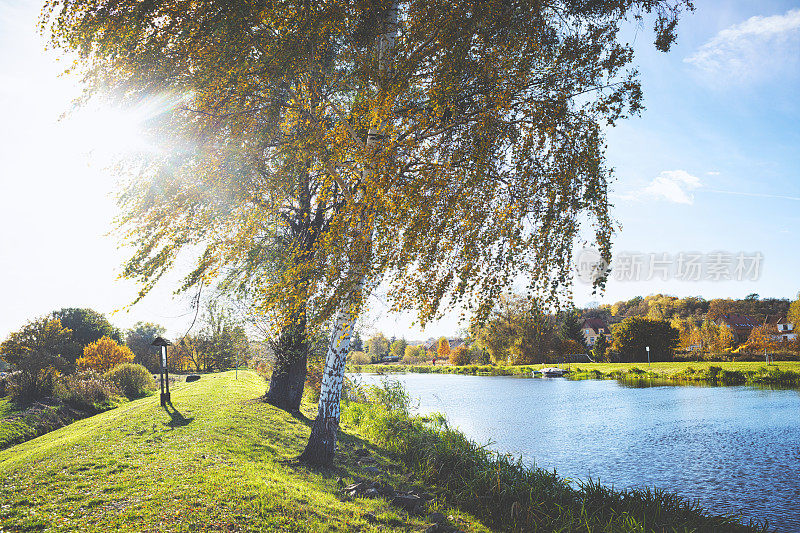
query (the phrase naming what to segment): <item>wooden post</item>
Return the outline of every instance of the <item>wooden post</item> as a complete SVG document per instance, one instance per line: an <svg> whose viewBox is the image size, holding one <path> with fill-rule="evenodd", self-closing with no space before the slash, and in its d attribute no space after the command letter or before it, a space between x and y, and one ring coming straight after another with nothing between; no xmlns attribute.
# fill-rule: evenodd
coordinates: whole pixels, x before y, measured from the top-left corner
<svg viewBox="0 0 800 533"><path fill-rule="evenodd" d="M167 346L171 344L170 342L158 336L151 344L153 346L158 346L161 352L160 369L160 379L161 391L160 400L161 406L164 406L171 401L169 389L169 379L167 366Z"/></svg>

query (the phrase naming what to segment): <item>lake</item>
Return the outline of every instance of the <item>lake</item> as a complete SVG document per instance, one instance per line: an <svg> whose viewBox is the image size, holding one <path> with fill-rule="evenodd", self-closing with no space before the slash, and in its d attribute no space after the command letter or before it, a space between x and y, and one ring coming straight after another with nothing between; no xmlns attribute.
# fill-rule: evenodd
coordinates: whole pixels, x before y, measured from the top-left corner
<svg viewBox="0 0 800 533"><path fill-rule="evenodd" d="M796 390L772 390L749 387L651 386L625 385L613 380L579 380L427 374L392 374L419 402L418 413L444 412L450 424L480 443L491 442L492 449L509 454L573 480L594 479L616 488L659 487L696 500L712 512L740 514L747 518L766 520L779 531L800 531L800 393ZM361 374L362 383L376 382L378 376Z"/></svg>

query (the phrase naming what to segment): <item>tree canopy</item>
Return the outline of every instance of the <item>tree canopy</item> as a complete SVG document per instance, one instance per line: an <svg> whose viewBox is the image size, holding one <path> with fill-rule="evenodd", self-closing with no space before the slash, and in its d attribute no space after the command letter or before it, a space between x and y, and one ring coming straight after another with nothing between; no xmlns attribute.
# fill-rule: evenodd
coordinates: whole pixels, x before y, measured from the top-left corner
<svg viewBox="0 0 800 533"><path fill-rule="evenodd" d="M625 362L648 362L648 356L647 347L649 347L649 358L653 361L668 361L672 359L679 342L679 332L666 321L635 317L629 317L612 328L613 340L612 347Z"/></svg>
<svg viewBox="0 0 800 533"><path fill-rule="evenodd" d="M147 368L152 372L157 372L160 366L159 355L159 349L151 344L156 337L162 337L166 335L166 328L160 325L152 323L139 321L125 333L125 345L131 350L134 355L134 362L141 364Z"/></svg>
<svg viewBox="0 0 800 533"><path fill-rule="evenodd" d="M93 370L99 373L104 373L110 370L119 364L132 362L134 358L134 354L127 346L117 344L117 342L109 337L104 336L96 341L85 346L83 356L76 360L76 367L81 370Z"/></svg>
<svg viewBox="0 0 800 533"><path fill-rule="evenodd" d="M63 308L52 313L52 317L59 320L62 326L71 330L70 339L63 345L61 355L72 364L83 355L84 347L106 336L118 343L122 342L122 333L112 325L104 315L92 309L86 308Z"/></svg>
<svg viewBox="0 0 800 533"><path fill-rule="evenodd" d="M63 326L59 320L47 316L31 321L24 325L19 331L13 332L0 345L0 356L7 362L22 370L28 369L34 372L51 366L62 371L68 368L69 364L62 356L64 347L69 341L72 332Z"/></svg>
<svg viewBox="0 0 800 533"><path fill-rule="evenodd" d="M47 1L41 25L54 46L75 53L88 95L101 92L126 105L157 109L148 124L152 134L172 143L142 157L122 196L121 229L136 249L123 274L143 282L142 295L172 266L181 250L201 250L184 288L214 277L258 293L262 308L289 316L304 301L323 321L364 278L386 276L396 308L416 308L423 322L438 315L443 297L466 305L478 318L486 316L502 290L519 274L530 280L530 289L555 299L569 287L572 242L578 237L582 221L588 220L605 261L610 260L611 223L608 213L602 127L641 109L641 90L632 64L633 50L617 38L621 24L654 12L657 48L669 49L679 11L692 5L684 0L618 0L606 2L411 1L388 3L365 1L253 3L248 1L168 2ZM282 230L303 226L302 237L282 251L274 245ZM387 32L387 24L396 26L387 45L378 50L372 43ZM384 16L389 8L397 11L392 23Z"/></svg>

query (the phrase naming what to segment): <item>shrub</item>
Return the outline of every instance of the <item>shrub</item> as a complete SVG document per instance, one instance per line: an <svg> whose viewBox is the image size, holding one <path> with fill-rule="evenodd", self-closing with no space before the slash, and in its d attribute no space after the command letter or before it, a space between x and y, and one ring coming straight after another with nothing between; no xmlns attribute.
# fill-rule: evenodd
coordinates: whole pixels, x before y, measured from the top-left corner
<svg viewBox="0 0 800 533"><path fill-rule="evenodd" d="M459 366L468 365L470 362L470 355L467 349L463 346L459 346L451 350L449 358L451 363L455 366Z"/></svg>
<svg viewBox="0 0 800 533"><path fill-rule="evenodd" d="M406 352L406 353L400 361L402 364L407 365L413 365L417 363L419 363L418 362L417 358L413 356L408 354L408 352Z"/></svg>
<svg viewBox="0 0 800 533"><path fill-rule="evenodd" d="M74 407L87 410L98 410L109 404L112 398L119 395L119 391L113 383L96 372L91 370L61 377L56 384L54 389L55 395L65 403Z"/></svg>
<svg viewBox="0 0 800 533"><path fill-rule="evenodd" d="M115 384L115 385L127 398L132 399L143 397L156 388L156 384L153 377L143 365L130 363L123 363L117 365L112 369L104 374L104 377Z"/></svg>
<svg viewBox="0 0 800 533"><path fill-rule="evenodd" d="M353 364L363 365L370 364L371 360L370 356L366 353L362 351L354 351L349 353L349 362Z"/></svg>
<svg viewBox="0 0 800 533"><path fill-rule="evenodd" d="M0 358L15 367L16 371L8 382L8 391L12 398L21 402L33 401L52 394L53 387L57 376L69 368L69 364L59 355L62 347L70 338L70 329L62 327L60 321L44 317L27 323L23 328L10 334L8 338L0 344Z"/></svg>
<svg viewBox="0 0 800 533"><path fill-rule="evenodd" d="M741 384L746 383L747 379L744 373L740 371L730 370L724 370L724 369L719 372L718 376L718 380L725 384L732 385L737 384Z"/></svg>
<svg viewBox="0 0 800 533"><path fill-rule="evenodd" d="M88 345L84 349L84 356L76 360L76 365L81 370L93 370L99 373L103 373L110 370L120 363L131 362L134 357L130 349L126 346L121 346L107 335L100 339Z"/></svg>
<svg viewBox="0 0 800 533"><path fill-rule="evenodd" d="M718 375L722 369L721 367L711 365L713 366L709 366L706 372L709 380L716 381Z"/></svg>
<svg viewBox="0 0 800 533"><path fill-rule="evenodd" d="M8 385L11 374L0 375L0 398L6 396L9 391Z"/></svg>
<svg viewBox="0 0 800 533"><path fill-rule="evenodd" d="M7 387L9 396L13 399L20 402L28 402L36 400L52 395L59 373L54 367L48 367L47 368L22 370L13 373L8 376Z"/></svg>

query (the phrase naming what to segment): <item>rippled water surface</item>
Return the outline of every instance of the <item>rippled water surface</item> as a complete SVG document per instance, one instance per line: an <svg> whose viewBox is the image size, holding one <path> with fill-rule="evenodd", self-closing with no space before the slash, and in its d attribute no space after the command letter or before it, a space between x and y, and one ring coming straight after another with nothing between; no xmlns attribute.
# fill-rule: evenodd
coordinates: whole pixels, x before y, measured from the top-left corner
<svg viewBox="0 0 800 533"><path fill-rule="evenodd" d="M627 387L611 380L531 379L428 374L404 374L391 376L404 384L412 397L418 398L420 412L442 411L451 423L482 444L491 441L493 449L521 456L527 461L571 479L593 479L618 488L654 486L697 500L705 507L719 513L739 513L748 518L769 520L770 525L780 531L800 531L800 392L793 390L768 390L745 387L704 387L682 386ZM375 381L377 376L361 375L364 382Z"/></svg>

